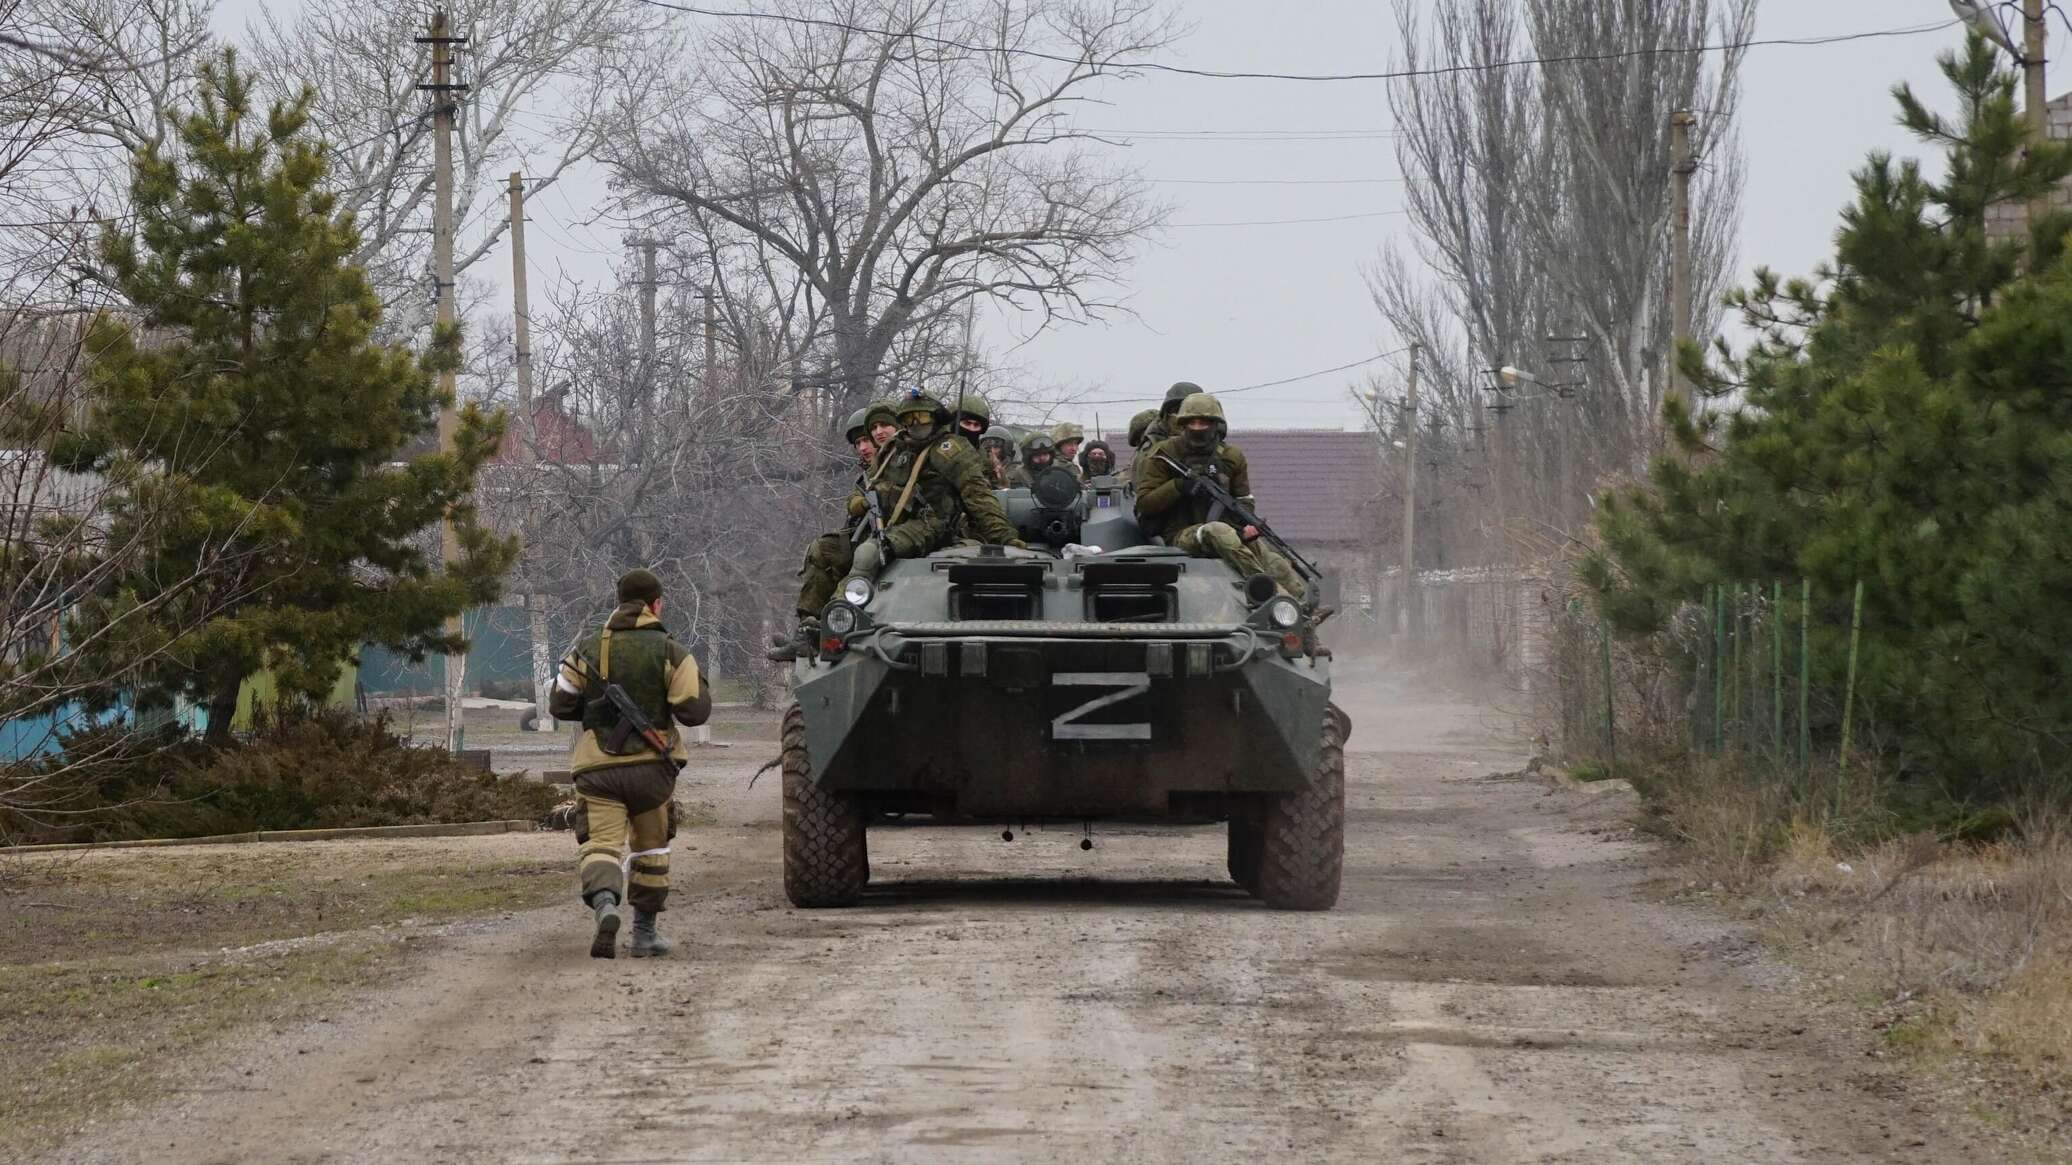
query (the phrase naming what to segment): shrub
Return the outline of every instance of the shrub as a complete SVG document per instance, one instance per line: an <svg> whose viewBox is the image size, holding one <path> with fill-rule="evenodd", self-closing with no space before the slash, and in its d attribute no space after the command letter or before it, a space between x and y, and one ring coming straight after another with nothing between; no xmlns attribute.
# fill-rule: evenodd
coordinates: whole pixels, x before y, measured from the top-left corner
<svg viewBox="0 0 2072 1165"><path fill-rule="evenodd" d="M63 827L14 820L0 825L21 840L86 840L196 836L264 830L442 823L490 819L545 820L556 799L552 790L536 782L466 769L441 748L413 746L393 732L386 713L364 720L342 710L294 710L263 721L249 737L216 749L179 735L144 737L102 728L67 738L65 752L50 767L71 766L68 777L81 803Z"/></svg>

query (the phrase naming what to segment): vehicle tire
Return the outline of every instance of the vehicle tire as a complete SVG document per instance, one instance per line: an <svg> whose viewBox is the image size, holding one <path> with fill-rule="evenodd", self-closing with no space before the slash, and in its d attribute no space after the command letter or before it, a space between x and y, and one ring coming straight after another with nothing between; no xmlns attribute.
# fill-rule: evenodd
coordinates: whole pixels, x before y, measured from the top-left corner
<svg viewBox="0 0 2072 1165"><path fill-rule="evenodd" d="M1337 903L1342 877L1344 845L1344 719L1334 707L1327 710L1322 726L1317 768L1307 789L1272 799L1264 820L1257 894L1270 908L1292 910L1327 910Z"/></svg>
<svg viewBox="0 0 2072 1165"><path fill-rule="evenodd" d="M794 702L784 714L782 732L783 811L782 818L784 892L793 905L803 908L841 907L854 904L868 878L865 817L854 796L824 789L811 780L802 710Z"/></svg>
<svg viewBox="0 0 2072 1165"><path fill-rule="evenodd" d="M1227 851L1227 869L1233 881L1249 893L1257 895L1259 891L1259 878L1263 848L1263 832L1260 822L1254 819L1233 815L1228 822Z"/></svg>

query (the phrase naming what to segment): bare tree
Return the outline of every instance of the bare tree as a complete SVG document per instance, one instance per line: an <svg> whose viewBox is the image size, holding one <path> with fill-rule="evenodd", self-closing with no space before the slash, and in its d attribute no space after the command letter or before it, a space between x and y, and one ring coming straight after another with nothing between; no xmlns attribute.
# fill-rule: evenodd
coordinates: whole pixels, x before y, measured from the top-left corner
<svg viewBox="0 0 2072 1165"><path fill-rule="evenodd" d="M1694 317L1702 330L1715 324L1738 225L1739 161L1732 130L1742 49L1753 26L1754 0L1653 0L1613 6L1584 0L1441 0L1433 7L1397 0L1405 70L1438 74L1400 80L1390 87L1415 242L1411 251L1386 250L1368 275L1377 308L1404 339L1420 341L1428 355L1422 445L1430 451L1431 505L1452 501L1452 512L1420 524L1480 562L1507 556L1500 526L1524 521L1563 537L1588 517L1588 493L1602 477L1635 471L1648 452L1670 362L1668 119L1673 110L1703 110L1696 146L1705 163L1694 199ZM1503 384L1498 369L1523 368L1535 379Z"/></svg>
<svg viewBox="0 0 2072 1165"><path fill-rule="evenodd" d="M775 0L754 17L727 18L704 40L695 67L627 103L604 151L621 191L653 220L709 237L747 237L801 282L819 327L809 387L820 389L828 416L859 406L907 360L935 361L962 341L956 328L964 302L984 296L1048 318L1096 316L1113 307L1100 291L1164 214L1139 182L1102 165L1087 132L1074 127L1069 113L1100 81L1166 41L1170 29L1151 4L1137 0L840 0Z"/></svg>
<svg viewBox="0 0 2072 1165"><path fill-rule="evenodd" d="M390 311L390 325L411 334L429 325L433 309L421 236L429 227L433 192L431 110L433 95L416 87L430 78L423 9L407 6L372 6L347 0L311 0L289 20L270 13L249 33L262 77L276 92L291 93L310 83L319 93L311 121L330 144L341 209L353 212L363 242L354 259L367 269ZM645 73L634 62L658 50L656 10L630 0L457 0L449 6L454 28L470 39L460 50L460 80L469 87L459 99L455 139L455 271L463 274L498 245L507 228L501 196L504 173L522 162L534 193L551 185L598 149L601 114Z"/></svg>

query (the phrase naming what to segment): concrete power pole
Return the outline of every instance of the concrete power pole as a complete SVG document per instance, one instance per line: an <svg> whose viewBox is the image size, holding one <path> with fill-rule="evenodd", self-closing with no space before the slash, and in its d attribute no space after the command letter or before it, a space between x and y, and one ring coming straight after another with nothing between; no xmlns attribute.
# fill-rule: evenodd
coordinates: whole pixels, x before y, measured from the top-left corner
<svg viewBox="0 0 2072 1165"><path fill-rule="evenodd" d="M458 94L467 87L452 81L453 45L466 43L467 37L452 36L446 11L440 9L432 14L428 35L415 40L431 45L433 76L431 84L418 86L433 93L435 161L434 251L437 324L443 332L457 323L453 251L454 247L452 140ZM465 651L445 657L445 707L447 748L457 757L465 745L462 712L466 662ZM457 429L455 375L450 369L440 374L439 385L442 401L437 430L441 453L452 454L455 449ZM449 511L441 521L441 565L451 566L461 558L461 552ZM446 620L446 634L457 638L464 634L464 621L458 614Z"/></svg>
<svg viewBox="0 0 2072 1165"><path fill-rule="evenodd" d="M526 493L525 541L530 547L538 528L533 508L537 502L537 424L535 415L529 331L529 311L524 226L525 219L523 175L514 171L509 178L509 226L512 248L514 311L514 365L521 445L517 455ZM528 616L535 730L552 732L555 724L548 711L549 688L552 682L553 661L545 610L545 595L539 590L539 580L528 573L525 603Z"/></svg>
<svg viewBox="0 0 2072 1165"><path fill-rule="evenodd" d="M1680 370L1678 352L1683 344L1692 339L1691 234L1690 184L1697 165L1692 155L1691 130L1697 119L1690 111L1675 111L1670 118L1673 190L1672 221L1673 243L1671 297L1674 348L1670 354L1668 392L1690 407L1691 395Z"/></svg>
<svg viewBox="0 0 2072 1165"><path fill-rule="evenodd" d="M1420 346L1414 342L1410 345L1406 400L1404 412L1405 433L1404 504L1403 511L1401 561L1402 578L1398 594L1398 633L1407 641L1415 631L1414 598L1417 583L1414 558L1415 547L1418 392Z"/></svg>

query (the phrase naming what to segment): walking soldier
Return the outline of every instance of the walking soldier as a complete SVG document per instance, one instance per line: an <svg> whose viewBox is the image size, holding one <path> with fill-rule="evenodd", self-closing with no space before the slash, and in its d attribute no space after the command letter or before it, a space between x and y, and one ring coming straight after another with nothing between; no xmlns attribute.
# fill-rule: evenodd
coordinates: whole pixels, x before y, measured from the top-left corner
<svg viewBox="0 0 2072 1165"><path fill-rule="evenodd" d="M554 718L582 725L571 754L571 769L589 834L579 848L580 892L595 916L592 957L615 958L622 901L634 909L631 955L636 958L666 955L672 945L657 934L656 924L668 892L670 813L677 773L689 758L677 726L703 725L711 714L711 697L690 654L660 624L661 583L651 571L636 568L617 581L618 604L602 628L584 639L563 659L549 705Z"/></svg>

